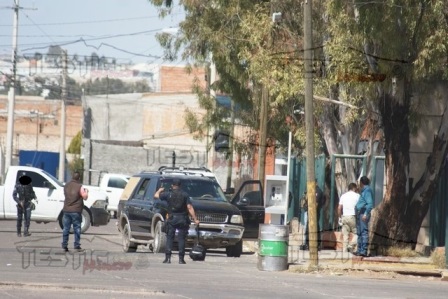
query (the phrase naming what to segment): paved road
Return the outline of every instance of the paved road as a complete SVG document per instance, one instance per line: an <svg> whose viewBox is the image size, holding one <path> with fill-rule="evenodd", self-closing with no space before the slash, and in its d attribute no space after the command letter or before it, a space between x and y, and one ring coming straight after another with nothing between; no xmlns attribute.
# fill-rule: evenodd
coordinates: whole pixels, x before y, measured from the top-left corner
<svg viewBox="0 0 448 299"><path fill-rule="evenodd" d="M137 298L329 298L446 298L448 291L448 283L421 278L404 280L376 279L348 276L332 276L325 273L309 274L300 274L287 271L277 272L259 271L256 266L257 256L246 252L241 258L227 258L222 251L208 252L206 262L194 262L187 258L187 265L172 264L168 265L162 264L163 254L152 254L141 248L138 253L126 254L121 251L120 238L115 226L115 221L104 227L94 227L82 236L82 245L87 251L83 254L71 252L66 254L60 249L61 231L57 224L40 224L32 223L32 236L27 238L18 238L15 234L15 223L11 221L1 221L0 236L0 298L121 298L130 296Z"/></svg>

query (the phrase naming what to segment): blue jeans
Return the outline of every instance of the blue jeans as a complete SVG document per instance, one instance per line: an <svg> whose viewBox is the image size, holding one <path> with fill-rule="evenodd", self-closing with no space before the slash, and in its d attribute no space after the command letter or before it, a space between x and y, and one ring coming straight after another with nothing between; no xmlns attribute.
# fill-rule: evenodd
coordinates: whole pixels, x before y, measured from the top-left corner
<svg viewBox="0 0 448 299"><path fill-rule="evenodd" d="M358 237L357 244L357 252L361 254L367 254L369 237L369 232L368 227L370 219L370 215L368 216L367 217L366 221L362 221L363 213L359 213L357 220L357 233Z"/></svg>
<svg viewBox="0 0 448 299"><path fill-rule="evenodd" d="M76 248L80 247L81 225L82 219L81 212L64 212L63 219L62 218L63 226L63 234L62 247L67 249L70 231L71 226L73 225L74 237L74 248Z"/></svg>

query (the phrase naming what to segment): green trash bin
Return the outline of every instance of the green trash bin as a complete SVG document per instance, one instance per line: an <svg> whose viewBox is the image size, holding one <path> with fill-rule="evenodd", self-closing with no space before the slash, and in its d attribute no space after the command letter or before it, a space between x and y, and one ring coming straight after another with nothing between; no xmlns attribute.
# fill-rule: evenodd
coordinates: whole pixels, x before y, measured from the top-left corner
<svg viewBox="0 0 448 299"><path fill-rule="evenodd" d="M259 229L259 245L258 262L257 266L259 270L266 271L282 271L288 269L288 252L289 230L289 226L282 225L260 224Z"/></svg>

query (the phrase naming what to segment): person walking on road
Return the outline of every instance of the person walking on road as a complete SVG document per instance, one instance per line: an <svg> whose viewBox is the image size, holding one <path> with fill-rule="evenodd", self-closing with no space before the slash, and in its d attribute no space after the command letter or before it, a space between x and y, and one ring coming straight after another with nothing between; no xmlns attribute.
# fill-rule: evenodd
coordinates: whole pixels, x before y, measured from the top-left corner
<svg viewBox="0 0 448 299"><path fill-rule="evenodd" d="M373 208L373 195L372 190L370 186L370 180L365 176L360 177L360 186L361 194L357 204L355 208L357 216L357 229L358 239L357 241L358 245L357 252L354 253L354 255L365 257L367 256L369 236L369 223L371 216L371 212Z"/></svg>
<svg viewBox="0 0 448 299"><path fill-rule="evenodd" d="M63 230L62 247L64 251L69 252L68 247L69 235L71 227L73 226L74 238L74 249L79 252L85 251L81 247L80 241L81 231L82 213L84 205L84 200L87 200L88 196L88 190L81 185L80 180L80 173L76 171L73 173L72 180L64 185L64 191L65 199L63 209Z"/></svg>
<svg viewBox="0 0 448 299"><path fill-rule="evenodd" d="M357 192L357 185L354 183L350 183L348 187L348 191L342 195L339 201L338 212L339 215L342 219L343 250L343 252L352 252L357 243L357 232L356 217L355 208L360 196ZM350 231L354 236L349 245L349 237Z"/></svg>
<svg viewBox="0 0 448 299"><path fill-rule="evenodd" d="M176 230L178 231L179 262L179 264L186 264L184 259L185 253L185 241L190 224L190 220L188 214L192 217L197 226L200 223L196 217L194 209L189 199L188 194L180 189L181 183L179 179L173 179L172 184L172 190L165 191L163 187L158 189L153 197L167 202L168 218L166 222L167 228L167 236L165 256L163 263L171 263L172 248Z"/></svg>
<svg viewBox="0 0 448 299"><path fill-rule="evenodd" d="M19 179L17 183L14 188L13 195L14 200L17 204L17 236L21 237L22 220L24 219L25 224L24 227L24 236L26 237L32 235L29 232L30 222L33 203L31 201L37 198L31 183L32 179L26 175L22 175Z"/></svg>

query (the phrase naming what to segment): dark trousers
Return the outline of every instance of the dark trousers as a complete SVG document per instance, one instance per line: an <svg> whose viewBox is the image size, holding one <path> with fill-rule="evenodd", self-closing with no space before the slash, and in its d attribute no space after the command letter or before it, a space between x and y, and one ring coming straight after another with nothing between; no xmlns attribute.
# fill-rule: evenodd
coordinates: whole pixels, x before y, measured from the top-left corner
<svg viewBox="0 0 448 299"><path fill-rule="evenodd" d="M22 223L23 218L24 218L25 226L25 232L27 232L29 228L30 224L31 214L31 208L29 202L24 204L24 209L19 203L17 206L17 233L21 233Z"/></svg>
<svg viewBox="0 0 448 299"><path fill-rule="evenodd" d="M185 215L174 215L169 218L167 222L167 235L166 250L165 252L167 256L171 256L173 244L175 236L176 230L178 231L177 239L178 241L179 257L184 257L185 253L185 243L189 225L188 217Z"/></svg>
<svg viewBox="0 0 448 299"><path fill-rule="evenodd" d="M321 214L319 210L317 212L317 226L318 242L318 246L322 245L321 244L321 231L320 224ZM305 230L305 241L304 245L309 246L309 223L308 212L305 213L307 213L306 217Z"/></svg>
<svg viewBox="0 0 448 299"><path fill-rule="evenodd" d="M369 234L368 225L369 227L370 216L367 217L366 221L362 221L363 213L359 213L357 216L357 233L358 237L357 244L357 252L361 254L367 254L368 248Z"/></svg>

